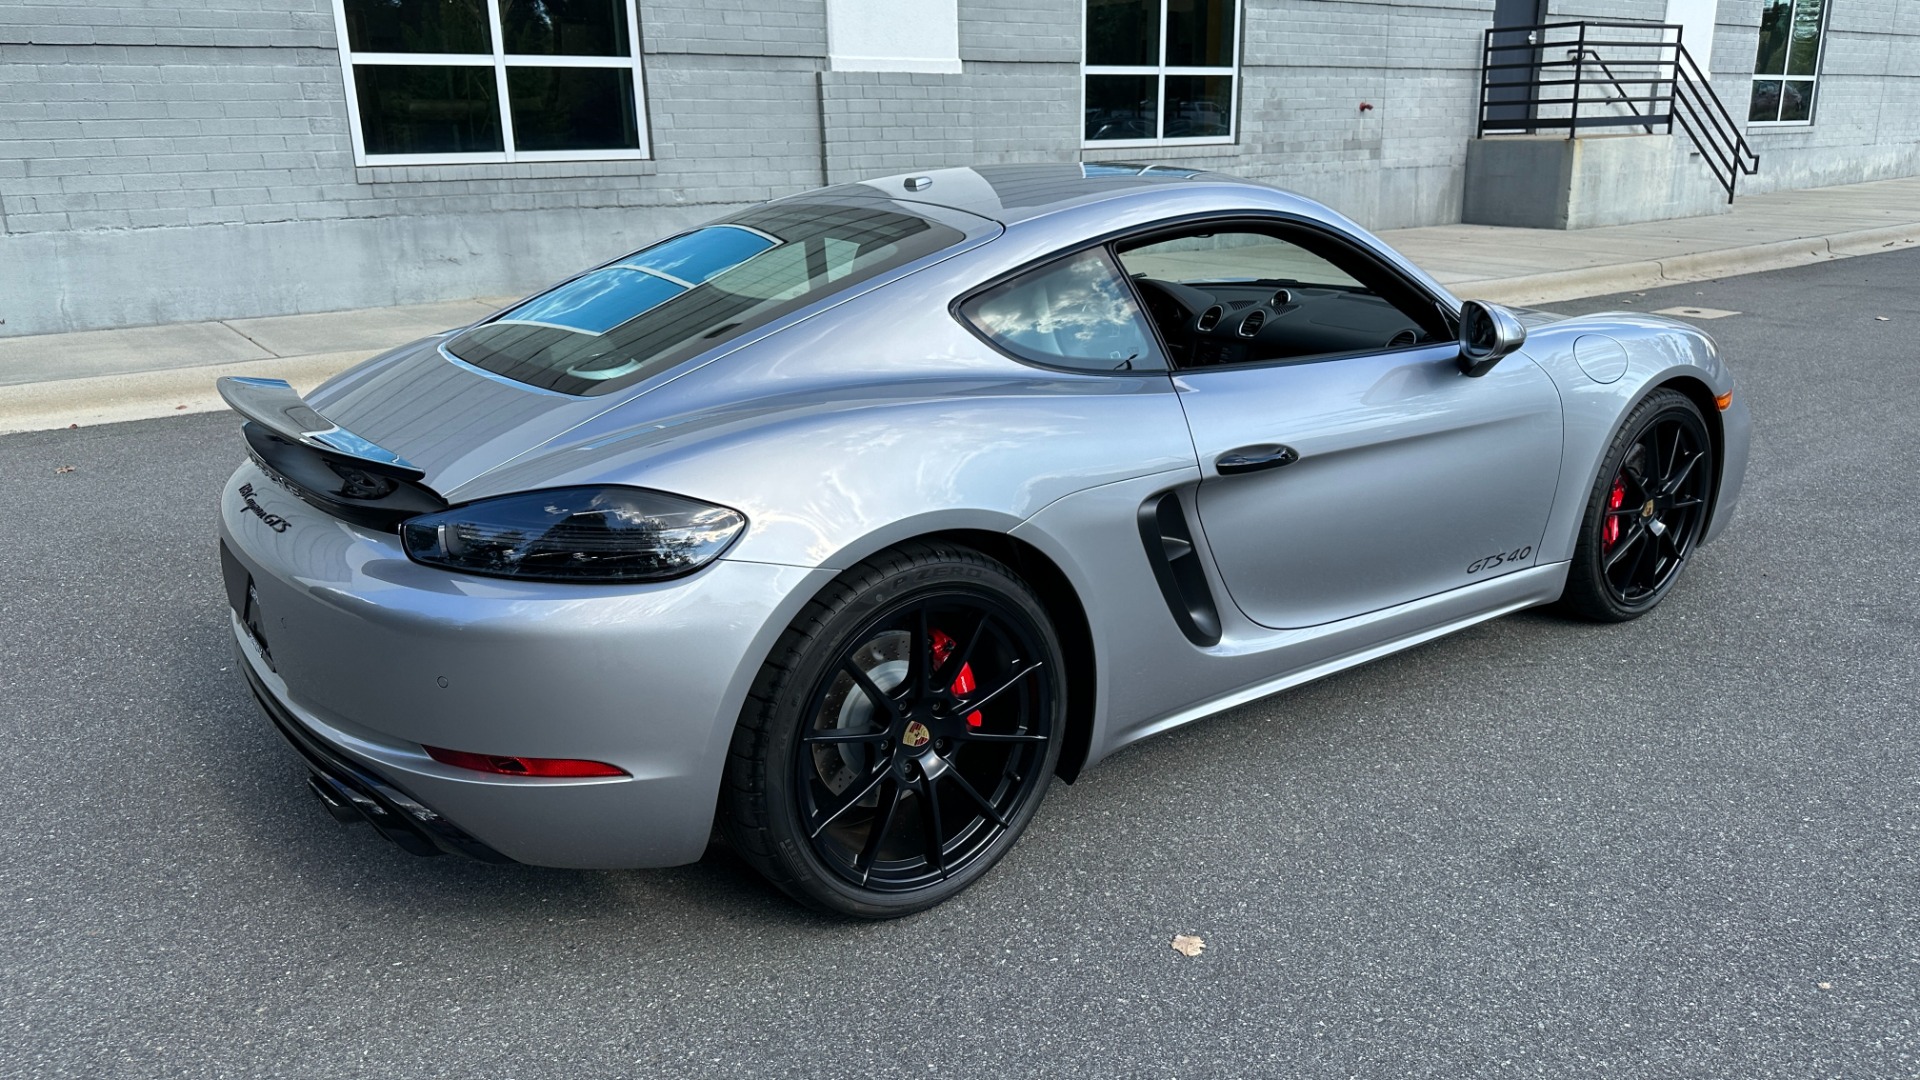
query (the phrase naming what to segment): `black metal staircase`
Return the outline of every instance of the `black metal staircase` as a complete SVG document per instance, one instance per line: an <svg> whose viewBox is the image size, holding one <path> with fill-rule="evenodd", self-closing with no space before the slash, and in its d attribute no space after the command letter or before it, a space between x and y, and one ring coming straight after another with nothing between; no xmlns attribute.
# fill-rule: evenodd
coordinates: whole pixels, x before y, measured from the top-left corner
<svg viewBox="0 0 1920 1080"><path fill-rule="evenodd" d="M1569 139L1589 130L1636 127L1649 134L1662 127L1669 135L1678 127L1690 140L1731 202L1740 177L1756 175L1760 159L1682 41L1682 27L1670 24L1606 21L1576 21L1490 29L1485 34L1478 136L1565 130Z"/></svg>

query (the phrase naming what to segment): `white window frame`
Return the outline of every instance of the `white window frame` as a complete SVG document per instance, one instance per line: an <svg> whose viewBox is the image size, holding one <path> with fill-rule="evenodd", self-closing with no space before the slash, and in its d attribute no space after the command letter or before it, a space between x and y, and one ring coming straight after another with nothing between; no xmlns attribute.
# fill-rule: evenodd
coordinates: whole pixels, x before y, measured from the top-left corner
<svg viewBox="0 0 1920 1080"><path fill-rule="evenodd" d="M1080 148L1089 150L1136 147L1224 145L1237 144L1241 116L1242 62L1245 0L1230 0L1234 10L1234 40L1231 67L1166 66L1167 30L1169 0L1156 0L1159 16L1158 65L1089 65L1087 59L1089 0L1080 0L1082 19L1082 58L1076 119L1080 129ZM1086 90L1088 77L1099 75L1154 76L1156 130L1163 133L1166 125L1164 84L1167 76L1227 76L1231 79L1233 106L1230 114L1229 133L1223 136L1171 137L1159 136L1147 139L1091 140L1086 139Z"/></svg>
<svg viewBox="0 0 1920 1080"><path fill-rule="evenodd" d="M355 164L359 167L641 160L651 157L648 116L641 56L637 0L626 0L628 56L564 56L506 53L498 0L485 0L492 45L492 54L354 52L349 37L344 0L332 0ZM365 147L354 69L355 65L493 67L504 151L421 154L368 154ZM544 151L516 151L508 89L508 69L515 67L554 68L564 67L628 69L633 89L639 147L633 149Z"/></svg>
<svg viewBox="0 0 1920 1080"><path fill-rule="evenodd" d="M1747 124L1749 129L1786 129L1810 127L1814 124L1820 105L1818 83L1824 56L1825 42L1833 0L1823 0L1815 53L1814 74L1801 76L1785 75L1766 75L1755 71L1749 84L1748 111L1751 112L1751 85L1761 81L1799 82L1809 86L1813 92L1812 104L1806 120L1754 120L1749 117ZM1803 0L1791 0L1787 21L1789 34L1786 55L1790 64L1792 49L1791 31L1794 10Z"/></svg>

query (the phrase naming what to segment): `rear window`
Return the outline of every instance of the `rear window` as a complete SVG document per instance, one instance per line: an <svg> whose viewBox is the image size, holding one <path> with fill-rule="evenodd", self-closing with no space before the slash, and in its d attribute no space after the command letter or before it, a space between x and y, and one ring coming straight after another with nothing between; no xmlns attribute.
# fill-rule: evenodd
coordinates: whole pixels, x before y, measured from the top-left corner
<svg viewBox="0 0 1920 1080"><path fill-rule="evenodd" d="M601 394L632 384L824 298L961 241L964 235L950 227L892 209L812 203L782 203L759 207L728 220L673 237L566 282L447 342L446 349L463 361L521 383L575 395Z"/></svg>

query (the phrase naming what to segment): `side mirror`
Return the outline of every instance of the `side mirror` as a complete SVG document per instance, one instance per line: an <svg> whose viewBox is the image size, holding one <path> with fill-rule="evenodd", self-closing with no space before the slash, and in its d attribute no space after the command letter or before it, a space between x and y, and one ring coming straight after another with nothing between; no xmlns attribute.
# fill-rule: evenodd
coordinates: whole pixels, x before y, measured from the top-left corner
<svg viewBox="0 0 1920 1080"><path fill-rule="evenodd" d="M1488 372L1503 358L1520 348L1526 340L1526 330L1515 315L1505 307L1469 299L1462 306L1459 329L1460 353L1458 363L1462 373L1470 377L1478 377Z"/></svg>

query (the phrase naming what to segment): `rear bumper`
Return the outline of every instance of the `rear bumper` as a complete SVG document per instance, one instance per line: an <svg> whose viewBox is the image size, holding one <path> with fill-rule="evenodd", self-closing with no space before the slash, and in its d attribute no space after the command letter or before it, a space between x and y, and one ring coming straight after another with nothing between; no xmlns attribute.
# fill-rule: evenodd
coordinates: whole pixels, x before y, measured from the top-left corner
<svg viewBox="0 0 1920 1080"><path fill-rule="evenodd" d="M251 632L237 610L230 621L247 678L266 711L313 767L330 808L341 800L409 850L452 850L500 861L570 868L642 868L691 863L707 849L730 737L753 678L774 640L832 571L721 561L690 577L655 585L615 588L524 583L447 573L409 562L393 534L353 527L304 505L246 465L235 475L222 501L221 539L230 550L229 593L255 624ZM443 764L426 753L427 745L483 754L582 759L612 763L627 776L551 778L484 773ZM286 528L271 526L239 492L240 484L253 484L253 501Z"/></svg>
<svg viewBox="0 0 1920 1080"><path fill-rule="evenodd" d="M291 746L304 758L311 772L309 787L332 815L344 823L364 821L405 850L417 855L458 854L493 864L513 861L482 843L438 813L374 771L350 762L323 742L278 701L255 670L244 650L236 650L257 703Z"/></svg>

